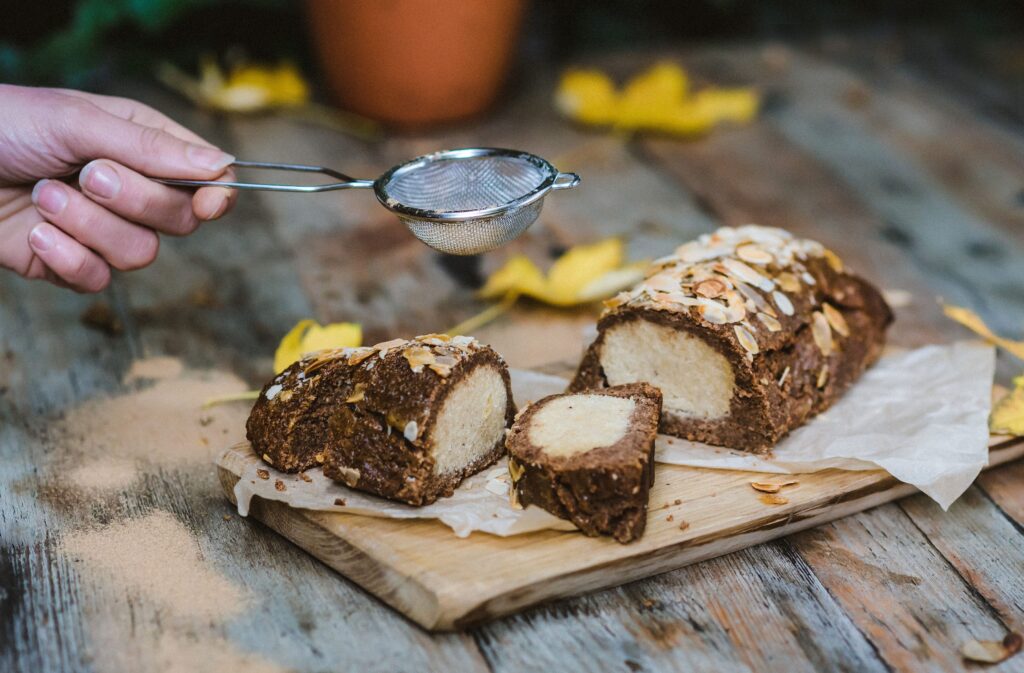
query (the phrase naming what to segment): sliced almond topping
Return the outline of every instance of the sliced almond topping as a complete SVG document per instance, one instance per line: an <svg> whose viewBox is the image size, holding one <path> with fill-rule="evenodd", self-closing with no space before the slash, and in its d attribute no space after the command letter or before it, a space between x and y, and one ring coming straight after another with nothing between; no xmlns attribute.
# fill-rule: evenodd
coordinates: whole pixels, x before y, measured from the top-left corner
<svg viewBox="0 0 1024 673"><path fill-rule="evenodd" d="M741 325L734 325L734 331L737 339L742 347L752 356L760 352L760 350L756 340L746 328Z"/></svg>
<svg viewBox="0 0 1024 673"><path fill-rule="evenodd" d="M620 292L620 293L611 298L603 300L603 305L608 309L613 309L624 304L629 298L629 294L626 292Z"/></svg>
<svg viewBox="0 0 1024 673"><path fill-rule="evenodd" d="M791 317L795 311L791 302L787 296L781 292L777 291L773 291L772 297L776 305L783 314Z"/></svg>
<svg viewBox="0 0 1024 673"><path fill-rule="evenodd" d="M811 328L814 341L824 356L830 355L833 350L833 343L830 325L824 314L819 311L815 311L812 315Z"/></svg>
<svg viewBox="0 0 1024 673"><path fill-rule="evenodd" d="M850 331L845 319L840 311L830 304L826 302L822 304L822 310L829 324L835 332L845 337L849 336Z"/></svg>
<svg viewBox="0 0 1024 673"><path fill-rule="evenodd" d="M816 385L817 389L823 389L827 383L829 376L829 371L827 365L820 370L817 378Z"/></svg>
<svg viewBox="0 0 1024 673"><path fill-rule="evenodd" d="M782 482L750 482L750 486L755 490L764 493L774 494L779 492L781 488L793 485L797 485L798 481L790 479Z"/></svg>
<svg viewBox="0 0 1024 673"><path fill-rule="evenodd" d="M352 393L345 400L346 403L352 403L360 401L365 398L365 389L366 387L364 383L357 383Z"/></svg>
<svg viewBox="0 0 1024 673"><path fill-rule="evenodd" d="M759 496L759 498L764 504L773 505L783 505L789 502L788 498L775 494L767 493Z"/></svg>
<svg viewBox="0 0 1024 673"><path fill-rule="evenodd" d="M724 324L728 322L725 310L721 305L715 304L703 304L698 307L698 311L704 320L712 324Z"/></svg>
<svg viewBox="0 0 1024 673"><path fill-rule="evenodd" d="M778 384L779 387L782 388L790 372L790 368L788 365L784 370L779 379Z"/></svg>
<svg viewBox="0 0 1024 673"><path fill-rule="evenodd" d="M829 249L825 249L823 252L823 256L828 264L835 272L840 273L843 271L843 263L839 256Z"/></svg>
<svg viewBox="0 0 1024 673"><path fill-rule="evenodd" d="M402 353L414 373L419 373L423 371L424 366L433 364L436 360L434 353L429 347L423 346L413 346L405 349Z"/></svg>
<svg viewBox="0 0 1024 673"><path fill-rule="evenodd" d="M721 296L727 291L727 287L722 281L716 278L712 278L699 282L694 288L694 292L699 295L710 298L715 298Z"/></svg>
<svg viewBox="0 0 1024 673"><path fill-rule="evenodd" d="M742 260L749 263L764 265L770 264L774 261L774 257L769 253L760 247L754 244L745 244L736 248L736 255Z"/></svg>
<svg viewBox="0 0 1024 673"><path fill-rule="evenodd" d="M393 348L401 346L407 343L405 339L397 338L385 342L381 342L372 346L371 348L376 351L387 351Z"/></svg>
<svg viewBox="0 0 1024 673"><path fill-rule="evenodd" d="M647 289L659 292L670 293L679 291L681 286L679 279L671 274L663 272L655 275L645 280L643 284Z"/></svg>
<svg viewBox="0 0 1024 673"><path fill-rule="evenodd" d="M799 292L803 286L795 275L789 272L783 272L778 274L775 279L781 289L786 292L795 293Z"/></svg>
<svg viewBox="0 0 1024 673"><path fill-rule="evenodd" d="M722 259L722 264L728 271L732 275L740 280L751 284L766 292L771 291L774 287L774 282L759 273L741 261L729 258Z"/></svg>
<svg viewBox="0 0 1024 673"><path fill-rule="evenodd" d="M418 436L418 425L416 421L412 420L405 425L403 432L405 439L411 442L416 440Z"/></svg>
<svg viewBox="0 0 1024 673"><path fill-rule="evenodd" d="M513 482L517 482L521 478L525 471L525 468L514 459L510 458L508 462L508 470Z"/></svg>
<svg viewBox="0 0 1024 673"><path fill-rule="evenodd" d="M348 357L347 364L351 366L355 365L365 360L374 354L375 351L371 348L360 348L359 350Z"/></svg>
<svg viewBox="0 0 1024 673"><path fill-rule="evenodd" d="M770 332L777 332L782 330L782 325L777 319L765 313L758 313L757 317L765 326Z"/></svg>

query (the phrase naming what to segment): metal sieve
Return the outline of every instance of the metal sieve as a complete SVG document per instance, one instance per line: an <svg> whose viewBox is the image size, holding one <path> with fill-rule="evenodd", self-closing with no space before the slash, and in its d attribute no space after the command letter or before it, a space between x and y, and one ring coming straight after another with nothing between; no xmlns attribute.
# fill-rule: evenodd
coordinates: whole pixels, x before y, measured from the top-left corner
<svg viewBox="0 0 1024 673"><path fill-rule="evenodd" d="M251 190L311 193L354 188L373 188L379 202L398 217L420 241L441 252L458 255L476 254L494 249L521 235L539 216L545 197L550 191L573 188L581 181L576 173L561 173L543 158L521 151L493 148L468 148L441 151L419 157L391 169L375 180L359 180L328 168L306 165L235 161L234 167L319 173L335 178L337 182L314 185L304 185L160 179L163 184L185 186L217 186Z"/></svg>

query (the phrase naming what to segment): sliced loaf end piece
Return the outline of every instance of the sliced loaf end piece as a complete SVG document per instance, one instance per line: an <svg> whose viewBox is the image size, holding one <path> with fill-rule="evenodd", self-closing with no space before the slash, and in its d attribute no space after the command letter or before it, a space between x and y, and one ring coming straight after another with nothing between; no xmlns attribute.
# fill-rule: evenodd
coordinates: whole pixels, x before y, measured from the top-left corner
<svg viewBox="0 0 1024 673"><path fill-rule="evenodd" d="M514 498L523 506L535 505L572 522L584 533L591 536L608 535L623 543L634 541L642 535L646 525L648 497L654 474L654 445L662 401L661 392L650 384L638 383L575 394L552 395L528 407L518 416L506 439Z"/></svg>

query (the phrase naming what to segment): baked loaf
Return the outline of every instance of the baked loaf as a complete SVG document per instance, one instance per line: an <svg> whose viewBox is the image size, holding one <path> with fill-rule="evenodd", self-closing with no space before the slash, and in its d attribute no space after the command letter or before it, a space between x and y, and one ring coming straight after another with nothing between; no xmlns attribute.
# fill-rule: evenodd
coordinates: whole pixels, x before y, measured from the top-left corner
<svg viewBox="0 0 1024 673"><path fill-rule="evenodd" d="M258 455L279 470L294 472L322 465L325 475L348 486L412 505L424 505L451 494L462 480L496 461L504 451L503 436L514 415L508 368L498 353L467 336L425 335L409 340L397 339L369 347L329 350L312 354L295 363L265 386L247 421L247 436Z"/></svg>
<svg viewBox="0 0 1024 673"><path fill-rule="evenodd" d="M726 227L679 247L672 256L655 261L642 284L606 302L607 307L598 324L598 336L587 350L570 389L577 391L644 380L661 389L664 397L660 431L677 437L764 454L783 436L829 406L880 356L892 313L876 288L846 270L837 255L816 242L796 238L784 230L751 225L734 228Z"/></svg>
<svg viewBox="0 0 1024 673"><path fill-rule="evenodd" d="M549 396L528 407L520 415L509 432L507 442L513 499L524 506L535 505L572 522L588 536L610 535L622 544L640 538L645 528L649 490L653 484L654 466L654 445L661 406L661 394L654 386L638 383L579 394L565 394Z"/></svg>

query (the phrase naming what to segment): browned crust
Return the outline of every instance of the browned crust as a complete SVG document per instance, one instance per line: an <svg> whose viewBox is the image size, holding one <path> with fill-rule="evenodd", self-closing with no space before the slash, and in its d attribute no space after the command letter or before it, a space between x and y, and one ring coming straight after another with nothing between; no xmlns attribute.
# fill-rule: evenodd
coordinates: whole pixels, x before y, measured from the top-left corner
<svg viewBox="0 0 1024 673"><path fill-rule="evenodd" d="M783 436L833 404L880 355L885 343L885 330L892 321L892 313L879 292L860 277L833 268L823 257L806 260L807 271L816 279L810 292L791 295L794 311L793 316L777 315L783 329L777 332L758 332L759 353L750 358L739 342L732 324L715 324L705 321L696 310L670 311L624 306L607 313L598 323L598 338L588 347L569 390L574 392L608 386L599 360L605 332L614 325L633 320L646 320L688 332L728 358L737 381L728 416L723 420L705 421L663 414L660 431L677 437L764 454ZM849 336L832 333L836 349L826 357L815 343L810 327L811 315L827 302L840 311L849 328Z"/></svg>
<svg viewBox="0 0 1024 673"><path fill-rule="evenodd" d="M393 347L382 358L377 351L365 359L338 357L312 369L317 358L307 358L295 364L265 386L247 422L247 435L256 452L277 469L293 472L323 464L325 475L358 489L417 506L432 503L439 497L450 495L463 479L497 460L505 450L500 439L492 451L459 472L435 476L432 440L438 412L455 386L479 367L493 367L502 377L507 393L506 425L510 424L515 413L507 365L493 349L475 343L462 349L435 345L432 350L456 360L445 377L428 366L414 372L405 354L407 347ZM410 422L416 422L417 432L412 440L404 435ZM273 399L266 398L271 386L282 386Z"/></svg>
<svg viewBox="0 0 1024 673"><path fill-rule="evenodd" d="M506 440L515 497L523 506L536 505L560 517L571 521L588 536L610 535L623 544L637 539L643 534L646 524L648 499L654 476L654 445L661 406L661 392L648 384L640 383L601 389L592 393L633 399L636 403L627 434L614 444L571 456L551 456L530 441L528 430L534 416L541 407L565 394L546 397L526 409L514 423Z"/></svg>

